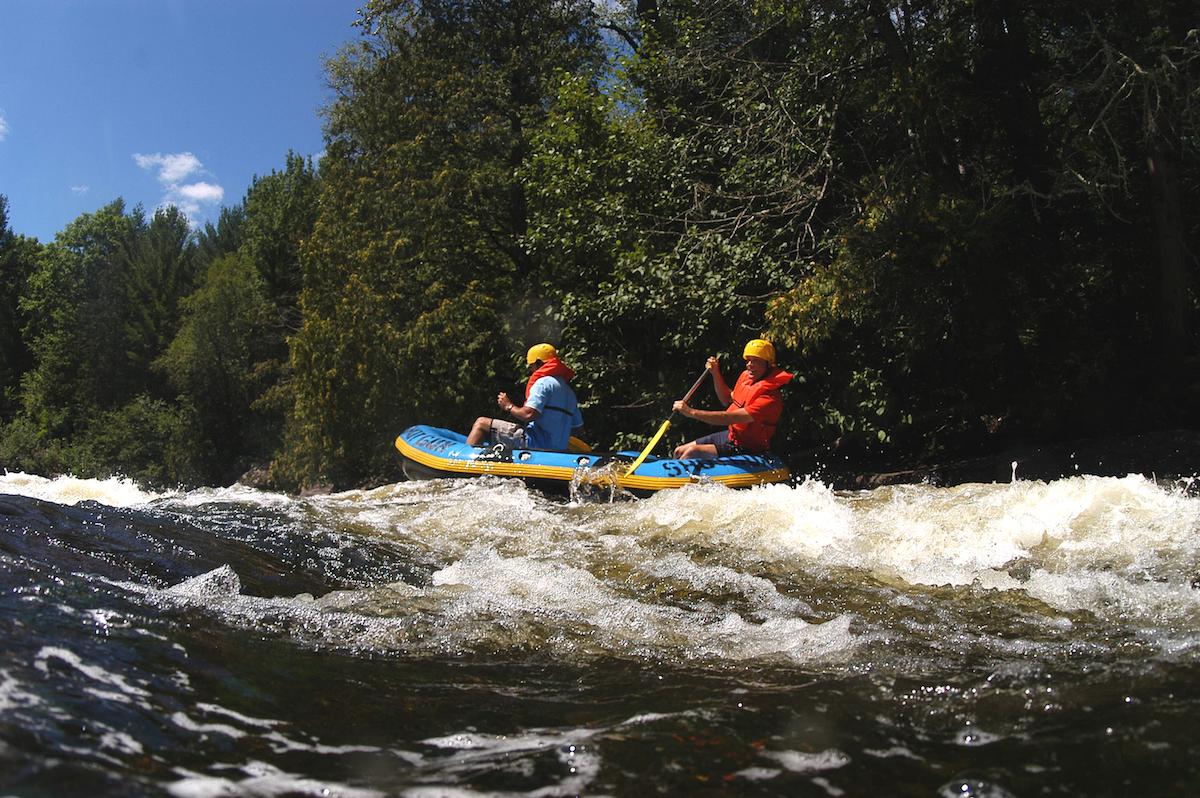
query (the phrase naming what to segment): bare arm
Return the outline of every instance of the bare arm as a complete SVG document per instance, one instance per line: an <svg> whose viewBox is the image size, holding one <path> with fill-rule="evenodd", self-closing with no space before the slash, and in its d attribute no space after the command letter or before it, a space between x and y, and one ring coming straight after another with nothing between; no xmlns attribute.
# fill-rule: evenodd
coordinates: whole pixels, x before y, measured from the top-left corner
<svg viewBox="0 0 1200 798"><path fill-rule="evenodd" d="M681 415L715 426L726 426L737 423L747 423L753 421L751 414L743 408L737 408L731 411L716 411L700 410L692 408L683 401L676 401L673 406L673 410Z"/></svg>
<svg viewBox="0 0 1200 798"><path fill-rule="evenodd" d="M516 406L505 392L499 392L497 399L497 403L501 410L507 413L520 422L525 423L535 420L541 416L540 412L534 408L526 406Z"/></svg>
<svg viewBox="0 0 1200 798"><path fill-rule="evenodd" d="M712 373L714 391L720 403L728 406L732 401L732 397L731 390L728 386L721 372L718 358L714 356L710 356L706 363L706 368Z"/></svg>

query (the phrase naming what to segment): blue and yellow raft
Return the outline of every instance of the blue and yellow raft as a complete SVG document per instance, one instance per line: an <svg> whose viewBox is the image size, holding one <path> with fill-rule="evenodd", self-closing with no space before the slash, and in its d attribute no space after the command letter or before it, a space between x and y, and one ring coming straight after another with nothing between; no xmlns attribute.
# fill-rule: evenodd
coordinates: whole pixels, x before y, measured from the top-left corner
<svg viewBox="0 0 1200 798"><path fill-rule="evenodd" d="M467 444L465 436L453 431L418 424L407 429L396 438L395 445L400 454L405 475L409 480L490 475L519 478L542 490L568 491L573 482L604 474L619 487L637 493L650 493L703 481L721 484L731 488L747 488L755 485L784 482L790 479L790 471L782 459L771 453L722 457L712 460L649 457L631 474L626 472L639 453L625 451L613 453L552 451L533 449L512 449L502 446L473 447Z"/></svg>

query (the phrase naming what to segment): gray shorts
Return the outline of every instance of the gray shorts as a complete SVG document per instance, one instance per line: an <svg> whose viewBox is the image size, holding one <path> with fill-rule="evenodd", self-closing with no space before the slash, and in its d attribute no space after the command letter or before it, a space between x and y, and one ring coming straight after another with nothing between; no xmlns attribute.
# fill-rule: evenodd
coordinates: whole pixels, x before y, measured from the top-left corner
<svg viewBox="0 0 1200 798"><path fill-rule="evenodd" d="M730 443L729 438L729 430L725 429L701 437L695 440L694 443L711 445L715 446L718 457L725 457L747 453L742 448Z"/></svg>
<svg viewBox="0 0 1200 798"><path fill-rule="evenodd" d="M525 428L521 425L501 419L491 419L490 442L503 444L514 449L524 449L529 448L526 439Z"/></svg>

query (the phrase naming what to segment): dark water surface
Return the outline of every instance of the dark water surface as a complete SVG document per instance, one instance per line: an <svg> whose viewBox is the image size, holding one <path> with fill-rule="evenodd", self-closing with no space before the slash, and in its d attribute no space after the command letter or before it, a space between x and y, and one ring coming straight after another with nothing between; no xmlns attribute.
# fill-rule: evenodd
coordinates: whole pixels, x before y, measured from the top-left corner
<svg viewBox="0 0 1200 798"><path fill-rule="evenodd" d="M639 501L563 504L502 480L414 483L304 500L240 488L154 495L122 481L91 482L8 474L0 482L0 796L744 795L863 796L1192 795L1200 779L1200 499L1137 477L835 493L816 483L741 491L701 485Z"/></svg>

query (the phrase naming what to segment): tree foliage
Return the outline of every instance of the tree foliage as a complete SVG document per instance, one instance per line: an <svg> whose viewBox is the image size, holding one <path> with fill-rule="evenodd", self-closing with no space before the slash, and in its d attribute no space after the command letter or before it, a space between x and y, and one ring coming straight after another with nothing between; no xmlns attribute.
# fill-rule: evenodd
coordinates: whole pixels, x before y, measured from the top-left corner
<svg viewBox="0 0 1200 798"><path fill-rule="evenodd" d="M153 479L226 480L248 464L270 461L281 486L395 477L393 436L419 421L463 428L522 377L521 352L536 339L556 342L574 366L591 441L637 447L713 352L732 369L745 339L767 334L796 373L778 443L785 452L832 440L896 461L961 455L1009 442L1187 424L1200 392L1196 326L1200 210L1186 199L1200 190L1200 43L1191 6L1177 0L1130 3L1011 0L641 0L621 6L577 0L371 0L362 11L358 40L326 64L335 99L325 111L327 147L319 166L289 152L282 170L254 180L243 202L196 232L174 211L128 213L119 201L75 220L45 247L9 232L0 201L0 341L7 425L0 435L0 456L46 468L139 468ZM681 423L677 438L704 431Z"/></svg>
<svg viewBox="0 0 1200 798"><path fill-rule="evenodd" d="M27 282L38 256L39 246L36 241L14 234L8 223L8 202L6 196L0 195L0 420L9 417L19 406L18 386L22 377L33 365L33 356L25 332L28 321L20 305L20 299L26 289Z"/></svg>
<svg viewBox="0 0 1200 798"><path fill-rule="evenodd" d="M289 154L284 171L256 178L241 205L223 210L217 222L196 231L178 208L164 207L148 219L139 207L128 213L120 199L74 221L43 249L10 236L0 238L0 264L15 277L4 306L6 322L6 396L21 401L0 433L0 450L9 465L49 473L68 471L83 475L125 474L153 482L230 482L252 464L268 463L280 448L284 410L288 405L287 336L298 325L299 246L310 231L320 191L312 163Z"/></svg>
<svg viewBox="0 0 1200 798"><path fill-rule="evenodd" d="M840 18L834 38L858 29L861 41L847 66L854 82L827 81L837 103L832 144L841 212L826 220L823 247L813 254L810 275L771 306L772 332L814 359L824 382L816 393L827 401L869 369L881 380L876 399L861 409L879 414L878 437L911 436L910 446L959 448L1002 424L1027 436L1086 433L1100 425L1122 428L1131 406L1153 413L1156 424L1178 423L1171 396L1186 373L1179 355L1193 347L1185 322L1195 297L1180 243L1195 236L1197 219L1186 220L1162 172L1195 174L1195 156L1174 140L1166 153L1156 142L1150 117L1179 120L1195 95L1196 43L1174 4L1099 4L1085 14L1070 4L944 2L889 8L864 3L855 26ZM1138 107L1129 100L1135 84L1154 85L1154 71L1162 85ZM833 430L844 429L848 408L841 407Z"/></svg>
<svg viewBox="0 0 1200 798"><path fill-rule="evenodd" d="M536 283L538 268L520 242L528 227L527 196L515 173L526 157L530 132L542 122L556 70L590 72L597 55L590 2L554 0L409 2L371 2L363 18L364 38L328 66L338 98L328 110L328 146L321 167L324 194L314 232L304 249L303 325L292 342L295 406L280 471L293 481L348 480L366 474L395 473L391 441L403 426L435 413L449 425L462 425L513 372L512 340L525 340L523 315L506 315Z"/></svg>
<svg viewBox="0 0 1200 798"><path fill-rule="evenodd" d="M277 442L279 424L255 405L268 387L264 366L274 355L274 332L277 309L268 296L267 284L246 254L231 254L212 262L199 289L183 301L181 327L155 365L168 376L183 406L188 409L192 469L201 473L224 476L226 482L236 478L249 462L269 456Z"/></svg>

